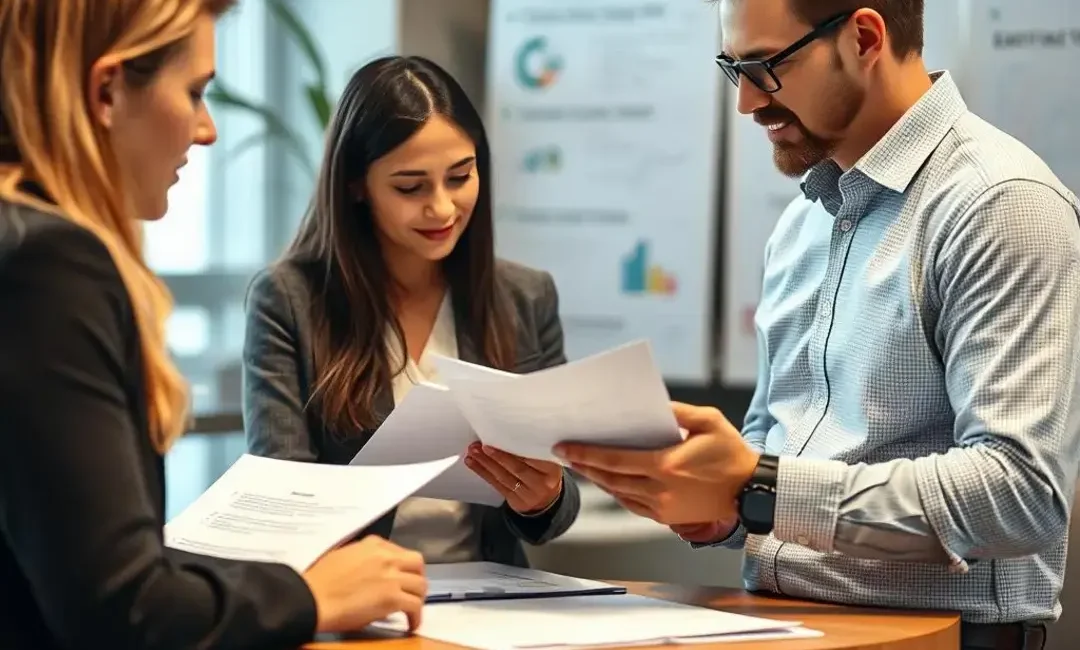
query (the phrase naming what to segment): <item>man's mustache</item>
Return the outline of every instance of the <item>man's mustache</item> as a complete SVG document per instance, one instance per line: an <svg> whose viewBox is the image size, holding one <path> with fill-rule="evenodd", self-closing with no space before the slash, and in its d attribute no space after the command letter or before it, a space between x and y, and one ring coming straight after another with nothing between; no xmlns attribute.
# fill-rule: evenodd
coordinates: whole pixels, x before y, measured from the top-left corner
<svg viewBox="0 0 1080 650"><path fill-rule="evenodd" d="M763 125L772 124L782 122L796 122L798 121L795 115L786 109L775 107L767 107L754 112L754 119L758 124Z"/></svg>

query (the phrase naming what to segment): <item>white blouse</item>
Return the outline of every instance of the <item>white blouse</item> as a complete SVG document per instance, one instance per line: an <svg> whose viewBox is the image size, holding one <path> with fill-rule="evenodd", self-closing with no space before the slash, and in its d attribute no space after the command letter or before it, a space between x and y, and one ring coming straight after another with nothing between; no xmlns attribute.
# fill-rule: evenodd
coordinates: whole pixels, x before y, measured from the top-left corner
<svg viewBox="0 0 1080 650"><path fill-rule="evenodd" d="M390 540L403 547L419 551L424 557L426 563L468 562L481 560L478 533L473 524L469 505L461 502L415 497L404 500L397 508ZM438 382L438 373L430 357L434 354L455 358L459 357L452 305L448 291L439 311L431 333L417 364L407 355L405 370L393 378L392 387L395 404L399 404L418 381ZM403 352L396 337L387 335L391 363L398 367Z"/></svg>

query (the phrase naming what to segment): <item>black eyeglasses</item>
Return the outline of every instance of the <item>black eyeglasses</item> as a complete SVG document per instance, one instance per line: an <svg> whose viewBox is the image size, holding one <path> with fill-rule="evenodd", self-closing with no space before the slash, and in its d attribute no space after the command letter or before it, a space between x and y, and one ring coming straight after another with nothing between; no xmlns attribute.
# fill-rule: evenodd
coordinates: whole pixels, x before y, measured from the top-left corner
<svg viewBox="0 0 1080 650"><path fill-rule="evenodd" d="M779 53L763 60L750 59L737 61L723 53L716 57L716 62L733 84L739 86L740 76L744 76L765 93L774 93L781 89L781 84L773 69L787 58L816 40L831 33L844 25L855 12L847 12L824 21L803 37Z"/></svg>

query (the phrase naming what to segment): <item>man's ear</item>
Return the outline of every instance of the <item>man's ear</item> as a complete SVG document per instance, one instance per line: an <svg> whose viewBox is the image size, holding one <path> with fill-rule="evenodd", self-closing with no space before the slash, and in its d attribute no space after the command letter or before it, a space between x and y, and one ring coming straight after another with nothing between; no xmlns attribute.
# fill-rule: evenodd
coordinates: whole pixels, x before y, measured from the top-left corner
<svg viewBox="0 0 1080 650"><path fill-rule="evenodd" d="M114 125L117 106L122 94L121 81L121 63L98 60L91 68L89 76L88 95L88 100L91 116L106 128L110 128Z"/></svg>
<svg viewBox="0 0 1080 650"><path fill-rule="evenodd" d="M873 10L864 8L855 12L852 19L856 32L857 56L873 64L880 56L885 49L887 31L884 19L879 13Z"/></svg>

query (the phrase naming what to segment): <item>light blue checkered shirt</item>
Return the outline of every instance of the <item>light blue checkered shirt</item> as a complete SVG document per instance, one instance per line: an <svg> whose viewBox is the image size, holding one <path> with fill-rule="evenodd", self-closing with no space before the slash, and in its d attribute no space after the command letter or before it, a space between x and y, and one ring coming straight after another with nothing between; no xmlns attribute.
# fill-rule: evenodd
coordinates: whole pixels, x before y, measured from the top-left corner
<svg viewBox="0 0 1080 650"><path fill-rule="evenodd" d="M742 529L720 545L745 548L744 579L747 588L851 604L957 610L970 622L1003 622L1056 618L1065 562L1066 532L1080 457L1080 208L1076 198L1028 148L970 113L948 73L935 73L933 89L852 169L844 174L831 160L817 166L804 178L803 193L785 210L767 245L762 297L756 317L760 364L758 383L742 434L755 448L781 456L774 534L748 537Z"/></svg>

